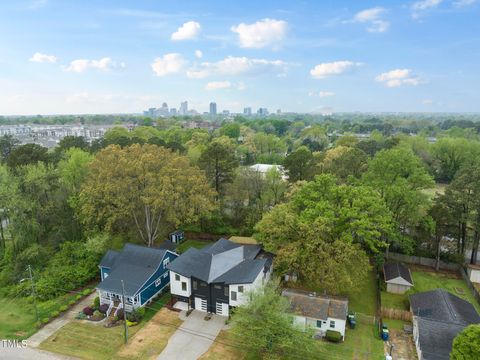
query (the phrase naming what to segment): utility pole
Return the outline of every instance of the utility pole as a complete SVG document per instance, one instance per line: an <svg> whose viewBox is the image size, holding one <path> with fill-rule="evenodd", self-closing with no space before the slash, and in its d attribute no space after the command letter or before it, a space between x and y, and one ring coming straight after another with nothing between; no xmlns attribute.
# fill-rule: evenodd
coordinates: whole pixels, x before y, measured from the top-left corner
<svg viewBox="0 0 480 360"><path fill-rule="evenodd" d="M34 281L31 267L32 266L28 265L29 277L30 277L32 293L35 310L36 318L37 322L39 321L39 317L37 305L36 298L36 293Z"/></svg>
<svg viewBox="0 0 480 360"><path fill-rule="evenodd" d="M124 322L124 340L125 344L127 343L128 339L128 330L126 313L125 302L125 293L124 282L125 281L121 280L122 288L122 302L123 306Z"/></svg>

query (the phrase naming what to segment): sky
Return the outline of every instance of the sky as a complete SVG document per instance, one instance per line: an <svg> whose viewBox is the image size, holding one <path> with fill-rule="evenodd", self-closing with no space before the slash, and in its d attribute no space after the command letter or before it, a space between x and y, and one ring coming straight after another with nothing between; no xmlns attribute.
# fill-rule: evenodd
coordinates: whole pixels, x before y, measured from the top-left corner
<svg viewBox="0 0 480 360"><path fill-rule="evenodd" d="M245 0L241 1L105 0L94 1L44 0L0 0L0 115L115 113L139 113L150 107L160 107L163 102L176 109L184 99L199 112L208 111L208 104L215 100L219 111L241 112L246 107L298 112L480 112L480 0L356 1L327 1Z"/></svg>

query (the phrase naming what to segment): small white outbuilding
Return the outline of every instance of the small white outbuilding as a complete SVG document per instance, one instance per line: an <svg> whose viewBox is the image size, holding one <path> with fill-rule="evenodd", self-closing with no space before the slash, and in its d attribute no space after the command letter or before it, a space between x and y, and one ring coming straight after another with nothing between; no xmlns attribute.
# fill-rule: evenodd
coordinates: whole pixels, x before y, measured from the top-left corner
<svg viewBox="0 0 480 360"><path fill-rule="evenodd" d="M413 282L411 274L409 269L405 265L395 262L390 263L386 263L383 268L384 278L387 285L387 292L392 293L398 294L402 294L406 292L413 286Z"/></svg>

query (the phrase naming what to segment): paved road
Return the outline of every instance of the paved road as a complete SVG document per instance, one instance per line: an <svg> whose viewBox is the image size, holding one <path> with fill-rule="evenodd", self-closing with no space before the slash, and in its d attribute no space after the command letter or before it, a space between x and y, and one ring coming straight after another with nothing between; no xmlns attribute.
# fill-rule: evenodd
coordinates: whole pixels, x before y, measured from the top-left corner
<svg viewBox="0 0 480 360"><path fill-rule="evenodd" d="M184 321L180 327L170 338L167 345L163 351L156 360L196 360L207 351L224 325L226 318L221 316L213 315L209 321L204 320L206 313L195 310L186 318L181 317ZM186 313L182 311L182 315Z"/></svg>
<svg viewBox="0 0 480 360"><path fill-rule="evenodd" d="M71 357L67 357L36 349L30 348L10 348L2 347L0 343L0 359L13 360L61 360L74 359Z"/></svg>
<svg viewBox="0 0 480 360"><path fill-rule="evenodd" d="M27 340L28 347L36 348L44 341L73 319L83 308L91 304L96 296L97 296L97 292L93 292L92 294L85 298L65 313L61 315L51 322L43 327L37 332L28 339Z"/></svg>

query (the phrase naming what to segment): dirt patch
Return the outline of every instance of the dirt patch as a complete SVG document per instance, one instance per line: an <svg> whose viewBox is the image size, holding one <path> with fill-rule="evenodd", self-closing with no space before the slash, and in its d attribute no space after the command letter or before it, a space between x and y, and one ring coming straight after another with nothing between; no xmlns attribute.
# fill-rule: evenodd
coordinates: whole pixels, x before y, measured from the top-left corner
<svg viewBox="0 0 480 360"><path fill-rule="evenodd" d="M119 357L131 359L155 359L160 354L167 344L170 337L177 329L177 328L182 322L179 318L179 313L171 311L163 307L147 324L134 335L127 345L123 346L117 354Z"/></svg>
<svg viewBox="0 0 480 360"><path fill-rule="evenodd" d="M393 344L394 346L392 354L394 359L401 360L416 360L417 358L416 350L414 345L413 338L411 334L406 334L403 330L391 329L389 331L390 338L389 341L384 343L385 354L390 352L390 345Z"/></svg>

